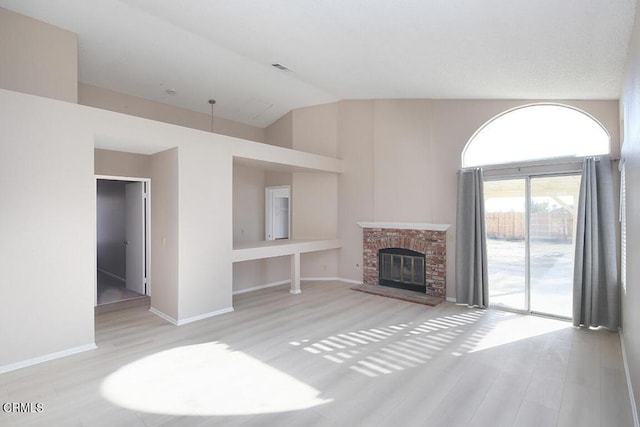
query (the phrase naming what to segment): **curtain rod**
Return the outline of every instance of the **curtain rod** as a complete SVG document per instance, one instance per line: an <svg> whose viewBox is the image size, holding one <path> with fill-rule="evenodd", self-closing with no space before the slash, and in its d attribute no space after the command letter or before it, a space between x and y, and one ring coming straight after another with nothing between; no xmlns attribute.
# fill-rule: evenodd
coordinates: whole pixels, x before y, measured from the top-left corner
<svg viewBox="0 0 640 427"><path fill-rule="evenodd" d="M542 162L505 164L495 165L481 166L465 167L460 169L465 170L469 170L479 168L489 171L494 170L502 170L527 168L536 167L553 166L560 165L575 164L582 163L584 159L592 157L596 159L596 161L600 161L602 156L588 156L572 160L566 159L555 161L542 161ZM620 161L619 157L611 158L612 161Z"/></svg>

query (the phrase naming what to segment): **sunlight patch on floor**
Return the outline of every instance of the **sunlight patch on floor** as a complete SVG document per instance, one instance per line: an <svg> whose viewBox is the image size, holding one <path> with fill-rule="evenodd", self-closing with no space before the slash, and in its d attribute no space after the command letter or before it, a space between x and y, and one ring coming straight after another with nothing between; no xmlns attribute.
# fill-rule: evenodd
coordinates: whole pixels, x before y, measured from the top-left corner
<svg viewBox="0 0 640 427"><path fill-rule="evenodd" d="M466 313L430 319L420 323L411 322L347 332L337 333L329 337L313 341L308 338L288 343L292 346L312 354L321 356L326 360L336 364L344 364L354 371L372 378L406 370L429 362L438 353L453 345L463 332L463 328L476 322L487 313L482 310L477 310ZM474 344L473 340L465 352Z"/></svg>
<svg viewBox="0 0 640 427"><path fill-rule="evenodd" d="M559 331L571 327L567 321L505 312L482 310L473 310L464 313L429 319L421 322L412 322L339 333L317 340L305 339L289 342L290 345L315 356L320 356L330 362L347 366L351 370L372 378L390 374L426 364L439 354L445 352L457 357L526 339ZM470 325L474 325L472 334L465 333ZM482 320L481 325L475 324Z"/></svg>
<svg viewBox="0 0 640 427"><path fill-rule="evenodd" d="M571 328L571 324L565 321L535 316L526 316L513 314L503 313L505 318L494 324L490 329L486 330L467 352L471 353L488 349L522 340L531 338L542 335L559 331L563 329Z"/></svg>
<svg viewBox="0 0 640 427"><path fill-rule="evenodd" d="M243 415L273 413L305 409L331 402L319 397L319 391L276 369L240 351L234 351L224 344L213 342L174 348L145 357L122 367L104 379L101 386L101 393L109 401L119 406L138 411L158 414L181 415Z"/></svg>

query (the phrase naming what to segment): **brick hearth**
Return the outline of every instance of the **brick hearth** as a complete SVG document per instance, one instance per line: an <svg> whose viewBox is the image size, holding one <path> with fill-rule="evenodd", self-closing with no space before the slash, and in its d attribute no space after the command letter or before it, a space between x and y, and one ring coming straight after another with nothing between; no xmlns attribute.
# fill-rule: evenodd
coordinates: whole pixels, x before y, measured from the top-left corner
<svg viewBox="0 0 640 427"><path fill-rule="evenodd" d="M378 262L378 250L388 248L399 248L412 250L425 255L425 272L426 294L431 296L445 298L446 294L446 230L447 226L436 226L445 229L441 230L423 229L429 225L411 224L398 224L398 228L383 226L377 227L372 223L359 223L363 228L363 283L369 285L379 285Z"/></svg>

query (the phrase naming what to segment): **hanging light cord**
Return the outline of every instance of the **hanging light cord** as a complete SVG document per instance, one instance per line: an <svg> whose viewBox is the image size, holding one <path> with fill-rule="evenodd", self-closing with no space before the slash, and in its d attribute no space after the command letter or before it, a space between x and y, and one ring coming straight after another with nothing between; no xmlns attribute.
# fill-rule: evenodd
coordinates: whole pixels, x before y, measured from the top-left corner
<svg viewBox="0 0 640 427"><path fill-rule="evenodd" d="M214 115L213 108L214 110L214 105L216 102L216 100L214 99L209 99L208 103L211 105L211 131L213 134L213 127Z"/></svg>

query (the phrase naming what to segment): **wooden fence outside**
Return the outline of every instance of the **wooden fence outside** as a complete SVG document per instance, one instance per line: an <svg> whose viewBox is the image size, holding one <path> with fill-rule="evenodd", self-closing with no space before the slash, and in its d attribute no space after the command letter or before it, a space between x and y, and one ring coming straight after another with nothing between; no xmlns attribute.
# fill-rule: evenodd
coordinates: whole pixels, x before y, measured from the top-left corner
<svg viewBox="0 0 640 427"><path fill-rule="evenodd" d="M558 241L571 241L573 236L574 224L573 217L571 213L565 210L559 210L546 213L532 213L530 216L530 237L532 240L539 239ZM509 240L524 240L525 236L525 219L524 212L501 212L485 214L487 238Z"/></svg>

